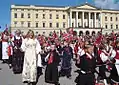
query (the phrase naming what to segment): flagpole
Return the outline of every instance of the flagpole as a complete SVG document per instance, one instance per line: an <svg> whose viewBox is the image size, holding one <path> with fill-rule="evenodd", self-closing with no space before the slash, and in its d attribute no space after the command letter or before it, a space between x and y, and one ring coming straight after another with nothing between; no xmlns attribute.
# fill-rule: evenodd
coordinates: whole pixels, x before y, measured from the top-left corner
<svg viewBox="0 0 119 85"><path fill-rule="evenodd" d="M103 6L101 4L100 9L100 22L101 34L102 32L102 14Z"/></svg>

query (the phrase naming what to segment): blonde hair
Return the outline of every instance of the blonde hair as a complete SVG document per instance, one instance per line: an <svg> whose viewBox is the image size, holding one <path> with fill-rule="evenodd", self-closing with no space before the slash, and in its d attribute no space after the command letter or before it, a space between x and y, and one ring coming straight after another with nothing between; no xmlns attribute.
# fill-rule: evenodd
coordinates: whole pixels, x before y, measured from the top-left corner
<svg viewBox="0 0 119 85"><path fill-rule="evenodd" d="M34 31L30 29L27 33L26 37L28 38L29 33L32 33L33 35L33 40L35 38Z"/></svg>

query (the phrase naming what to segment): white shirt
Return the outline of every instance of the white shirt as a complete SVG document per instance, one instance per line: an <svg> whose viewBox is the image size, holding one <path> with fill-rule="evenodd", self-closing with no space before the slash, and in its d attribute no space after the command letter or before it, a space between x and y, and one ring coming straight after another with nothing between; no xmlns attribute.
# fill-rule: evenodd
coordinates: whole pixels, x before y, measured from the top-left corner
<svg viewBox="0 0 119 85"><path fill-rule="evenodd" d="M82 48L78 47L78 53L76 53L80 56L84 55L85 53L85 52Z"/></svg>
<svg viewBox="0 0 119 85"><path fill-rule="evenodd" d="M104 55L106 54L102 52L100 55L101 60L104 62L106 62L108 60L108 56ZM107 52L105 50L102 51Z"/></svg>

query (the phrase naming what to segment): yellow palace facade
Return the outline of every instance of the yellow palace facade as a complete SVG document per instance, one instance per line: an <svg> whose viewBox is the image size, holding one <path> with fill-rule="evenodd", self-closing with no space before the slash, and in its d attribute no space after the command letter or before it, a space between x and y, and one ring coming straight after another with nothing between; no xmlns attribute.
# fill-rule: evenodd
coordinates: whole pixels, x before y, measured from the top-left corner
<svg viewBox="0 0 119 85"><path fill-rule="evenodd" d="M44 33L47 35L53 31L55 30L58 33L60 30L65 31L66 31L67 28L72 27L73 27L76 32L77 30L77 33L81 33L81 32L85 33L87 31L90 33L94 32L96 33L101 30L101 28L103 29L103 33L108 33L112 31L113 30L116 32L118 32L119 28L119 10L101 9L91 5L87 3L77 6L70 7L60 6L50 6L26 5L11 5L11 31L14 32L15 32L16 29L19 29L23 32L21 33L25 33L30 29L34 30L35 33L40 34Z"/></svg>

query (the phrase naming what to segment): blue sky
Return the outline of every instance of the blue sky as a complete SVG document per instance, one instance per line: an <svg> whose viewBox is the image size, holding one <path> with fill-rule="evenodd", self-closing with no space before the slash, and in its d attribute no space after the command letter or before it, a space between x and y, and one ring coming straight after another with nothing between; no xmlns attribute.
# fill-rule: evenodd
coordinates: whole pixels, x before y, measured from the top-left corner
<svg viewBox="0 0 119 85"><path fill-rule="evenodd" d="M0 22L1 30L3 30L4 29L6 24L10 25L10 6L13 4L19 4L34 5L51 5L58 6L56 5L61 6L73 6L81 4L86 2L87 1L87 2L100 7L101 4L102 6L102 1L106 3L103 3L103 5L106 9L106 4L107 2L106 1L109 1L112 5L112 2L110 2L111 1L113 0L105 0L105 1L103 0L95 0L95 3L94 0L4 0L0 0ZM113 8L115 9L119 7L117 7ZM107 5L109 6L109 4ZM117 5L119 6L119 4ZM111 7L107 7L109 8Z"/></svg>

